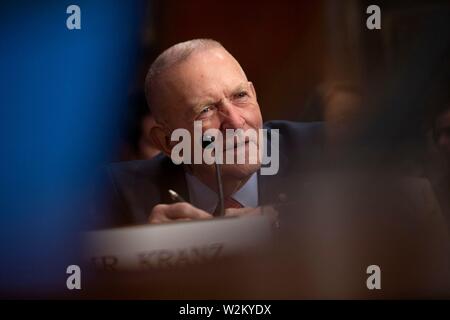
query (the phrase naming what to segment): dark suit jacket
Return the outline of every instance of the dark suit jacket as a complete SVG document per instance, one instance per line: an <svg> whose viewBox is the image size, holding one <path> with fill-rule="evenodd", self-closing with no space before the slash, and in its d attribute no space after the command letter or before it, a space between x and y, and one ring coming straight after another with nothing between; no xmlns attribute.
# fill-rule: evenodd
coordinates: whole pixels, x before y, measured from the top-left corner
<svg viewBox="0 0 450 320"><path fill-rule="evenodd" d="M161 155L151 160L145 160L115 163L108 166L105 171L96 192L94 211L91 216L93 220L91 226L97 228L120 226L146 223L152 208L159 203L171 203L168 194L168 189L176 190L184 199L189 200L189 196L183 166L173 164L170 158ZM268 139L270 139L270 129L279 129L280 144L279 159L279 170L277 174L271 176L258 174L259 201L260 205L295 200L296 196L297 185L302 182L302 177L312 169L323 146L323 130L320 123L300 123L285 121L274 121L265 123L264 128L269 130Z"/></svg>

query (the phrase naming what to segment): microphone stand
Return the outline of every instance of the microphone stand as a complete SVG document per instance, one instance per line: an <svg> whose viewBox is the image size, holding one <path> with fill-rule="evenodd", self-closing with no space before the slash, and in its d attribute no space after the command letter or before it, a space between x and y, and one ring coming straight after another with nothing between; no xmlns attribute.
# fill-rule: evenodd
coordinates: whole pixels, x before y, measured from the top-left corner
<svg viewBox="0 0 450 320"><path fill-rule="evenodd" d="M223 217L225 215L224 208L224 201L223 188L221 176L221 165L216 161L215 163L216 179L217 186L219 199L219 216Z"/></svg>
<svg viewBox="0 0 450 320"><path fill-rule="evenodd" d="M217 159L215 159L216 184L218 193L219 202L218 206L219 210L214 212L214 215L223 217L225 215L224 208L224 200L223 187L221 175L221 166L217 161ZM208 135L203 137L203 139L202 144L203 148L209 147L215 140L215 136L208 136Z"/></svg>

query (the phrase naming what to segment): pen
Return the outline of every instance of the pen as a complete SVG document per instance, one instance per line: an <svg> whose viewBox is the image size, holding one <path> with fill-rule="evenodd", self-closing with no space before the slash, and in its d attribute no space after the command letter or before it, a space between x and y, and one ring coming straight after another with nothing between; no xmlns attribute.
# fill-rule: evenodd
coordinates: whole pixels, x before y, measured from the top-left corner
<svg viewBox="0 0 450 320"><path fill-rule="evenodd" d="M168 192L172 201L175 203L180 202L188 202L182 198L178 193L171 189L169 189Z"/></svg>

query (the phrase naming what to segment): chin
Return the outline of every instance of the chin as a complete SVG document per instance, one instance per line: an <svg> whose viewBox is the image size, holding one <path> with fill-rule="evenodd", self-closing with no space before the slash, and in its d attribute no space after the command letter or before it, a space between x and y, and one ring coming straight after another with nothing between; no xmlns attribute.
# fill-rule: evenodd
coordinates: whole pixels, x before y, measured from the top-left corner
<svg viewBox="0 0 450 320"><path fill-rule="evenodd" d="M222 175L225 177L232 177L236 179L243 179L247 178L260 169L260 164L236 164L228 165L226 164L222 166Z"/></svg>

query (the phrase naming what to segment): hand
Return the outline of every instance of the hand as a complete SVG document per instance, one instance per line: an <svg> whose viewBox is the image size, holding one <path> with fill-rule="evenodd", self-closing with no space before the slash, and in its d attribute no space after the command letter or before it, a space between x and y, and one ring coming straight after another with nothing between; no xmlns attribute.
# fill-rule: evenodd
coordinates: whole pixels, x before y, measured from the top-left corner
<svg viewBox="0 0 450 320"><path fill-rule="evenodd" d="M230 217L234 217L254 215L264 215L268 216L270 220L272 225L277 226L278 226L278 216L279 214L277 210L272 206L264 206L260 207L252 208L250 207L234 209L236 208L225 209L225 216Z"/></svg>
<svg viewBox="0 0 450 320"><path fill-rule="evenodd" d="M186 202L181 202L173 204L159 204L154 207L151 212L148 220L150 224L157 224L170 222L177 221L185 221L207 219L211 219L212 215L202 210L197 208Z"/></svg>

